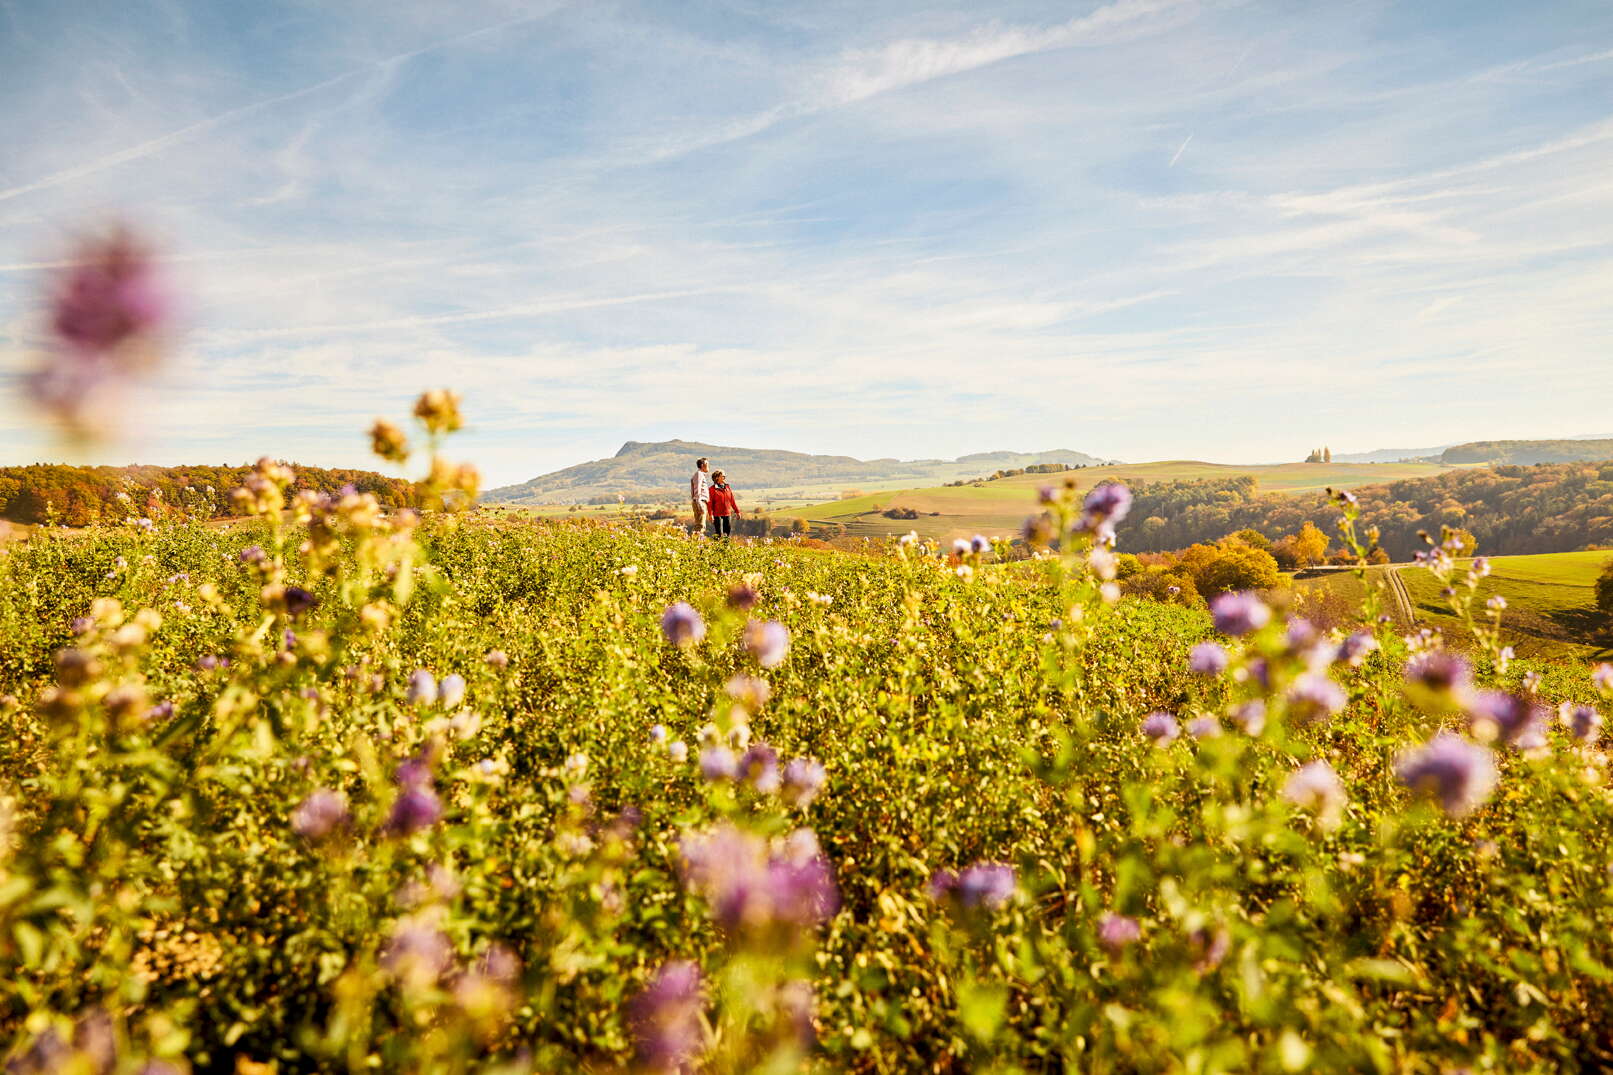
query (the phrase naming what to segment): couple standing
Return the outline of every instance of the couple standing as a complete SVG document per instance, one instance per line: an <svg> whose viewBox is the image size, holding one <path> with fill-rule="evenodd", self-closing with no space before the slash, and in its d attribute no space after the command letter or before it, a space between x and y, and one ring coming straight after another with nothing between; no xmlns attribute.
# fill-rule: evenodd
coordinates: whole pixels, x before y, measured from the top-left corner
<svg viewBox="0 0 1613 1075"><path fill-rule="evenodd" d="M733 519L739 515L737 503L732 487L728 485L723 470L709 472L709 461L703 457L697 460L695 472L690 480L691 502L696 532L704 533L709 517L713 536L731 536Z"/></svg>

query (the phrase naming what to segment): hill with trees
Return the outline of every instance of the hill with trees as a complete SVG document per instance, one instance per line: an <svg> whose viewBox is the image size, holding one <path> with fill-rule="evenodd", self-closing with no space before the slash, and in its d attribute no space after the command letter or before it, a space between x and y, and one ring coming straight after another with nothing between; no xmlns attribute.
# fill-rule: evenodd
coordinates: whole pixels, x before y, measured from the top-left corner
<svg viewBox="0 0 1613 1075"><path fill-rule="evenodd" d="M482 497L484 502L517 504L614 503L619 496L635 504L687 498L687 483L699 456L709 457L713 469L724 467L740 487L748 491L830 483L848 485L899 482L915 485L937 484L1041 464L1098 465L1105 461L1078 451L1054 450L1036 453L990 452L963 456L953 460L928 459L907 461L892 459L861 460L851 457L724 446L675 439L662 442L626 442L614 456L565 468L518 484L489 490Z"/></svg>
<svg viewBox="0 0 1613 1075"><path fill-rule="evenodd" d="M233 515L229 494L253 468L245 466L75 466L60 464L37 464L0 468L0 519L29 524L52 522L72 526L121 521L130 517L158 518L176 516L205 519ZM410 482L369 471L293 466L297 479L292 489L333 493L349 485L361 492L373 493L384 507L410 506L415 502L414 486Z"/></svg>
<svg viewBox="0 0 1613 1075"><path fill-rule="evenodd" d="M1441 453L1439 461L1448 464L1493 463L1527 465L1613 459L1613 438L1586 439L1489 441L1473 442L1451 446Z"/></svg>
<svg viewBox="0 0 1613 1075"><path fill-rule="evenodd" d="M1443 524L1469 531L1481 552L1492 554L1558 553L1613 542L1613 462L1456 469L1432 476L1354 488L1361 510L1361 529L1379 528L1381 548L1396 561L1408 559L1423 546L1419 530L1437 534ZM1130 516L1119 528L1120 547L1131 552L1160 552L1182 549L1244 531L1254 531L1270 543L1274 554L1284 547L1285 535L1299 541L1307 522L1334 536L1340 511L1321 494L1287 496L1259 493L1255 477L1242 476L1152 483L1136 487Z"/></svg>

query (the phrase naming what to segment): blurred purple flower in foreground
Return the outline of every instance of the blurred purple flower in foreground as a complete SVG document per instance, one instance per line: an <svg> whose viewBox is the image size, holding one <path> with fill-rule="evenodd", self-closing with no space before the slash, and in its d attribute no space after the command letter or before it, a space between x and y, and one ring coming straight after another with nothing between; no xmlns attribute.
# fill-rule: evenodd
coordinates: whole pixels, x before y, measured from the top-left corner
<svg viewBox="0 0 1613 1075"><path fill-rule="evenodd" d="M676 602L666 608L661 619L662 632L667 641L676 646L685 647L697 644L706 636L706 626L699 614L687 602Z"/></svg>
<svg viewBox="0 0 1613 1075"><path fill-rule="evenodd" d="M744 643L748 651L763 668L774 668L783 662L789 650L789 637L787 629L776 621L754 621L747 622L744 633Z"/></svg>
<svg viewBox="0 0 1613 1075"><path fill-rule="evenodd" d="M1291 804L1315 815L1324 827L1331 828L1338 824L1348 798L1346 790L1336 771L1326 761L1313 761L1299 768L1289 775L1283 786L1282 795Z"/></svg>
<svg viewBox="0 0 1613 1075"><path fill-rule="evenodd" d="M826 772L822 763L810 758L794 758L785 765L782 778L782 797L790 806L801 809L809 805L818 795L826 780Z"/></svg>
<svg viewBox="0 0 1613 1075"><path fill-rule="evenodd" d="M1189 655L1189 670L1194 674L1211 677L1219 675L1225 671L1229 662L1229 656L1225 648L1214 642L1202 642L1192 648Z"/></svg>
<svg viewBox="0 0 1613 1075"><path fill-rule="evenodd" d="M1574 739L1587 746L1596 744L1604 720L1594 707L1564 702L1560 708L1560 714L1562 721Z"/></svg>
<svg viewBox="0 0 1613 1075"><path fill-rule="evenodd" d="M1527 697L1502 691L1483 691L1474 698L1469 707L1470 727L1475 738L1485 741L1497 740L1518 750L1536 750L1546 746L1545 730L1549 711Z"/></svg>
<svg viewBox="0 0 1613 1075"><path fill-rule="evenodd" d="M1212 602L1211 611L1216 629L1225 634L1236 637L1248 634L1266 625L1271 620L1271 610L1257 595L1247 592L1234 592L1220 595Z"/></svg>
<svg viewBox="0 0 1613 1075"><path fill-rule="evenodd" d="M1094 487L1084 499L1082 515L1078 524L1080 529L1093 535L1099 543L1112 543L1115 537L1115 526L1128 515L1132 501L1132 494L1128 487L1122 483L1109 482Z"/></svg>
<svg viewBox="0 0 1613 1075"><path fill-rule="evenodd" d="M940 902L955 900L958 906L968 911L984 910L993 911L1001 909L1013 896L1016 886L1016 874L1013 867L1001 863L982 861L968 866L962 871L940 870L933 875L928 886L928 893L931 899Z"/></svg>
<svg viewBox="0 0 1613 1075"><path fill-rule="evenodd" d="M1404 672L1408 693L1416 704L1428 710L1441 711L1460 705L1467 695L1471 685L1471 668L1464 658L1443 650L1434 650L1413 657L1407 662Z"/></svg>
<svg viewBox="0 0 1613 1075"><path fill-rule="evenodd" d="M1166 746L1176 739L1181 732L1177 719L1171 714L1161 711L1149 713L1142 721L1140 727L1143 734L1158 746Z"/></svg>
<svg viewBox="0 0 1613 1075"><path fill-rule="evenodd" d="M291 813L291 826L294 832L316 842L323 839L339 828L347 826L350 816L346 799L340 792L322 788L309 794Z"/></svg>
<svg viewBox="0 0 1613 1075"><path fill-rule="evenodd" d="M1288 710L1292 718L1302 723L1314 723L1329 718L1343 709L1348 697L1339 685L1323 673L1304 673L1296 679L1287 693Z"/></svg>
<svg viewBox="0 0 1613 1075"><path fill-rule="evenodd" d="M1465 816L1487 800L1494 789L1498 778L1493 752L1486 747L1468 742L1449 732L1441 731L1425 746L1403 756L1396 768L1401 781L1415 792L1435 798L1446 812L1454 816Z"/></svg>
<svg viewBox="0 0 1613 1075"><path fill-rule="evenodd" d="M33 398L76 436L94 436L113 418L115 397L133 376L154 366L159 352L156 341L170 314L170 299L150 249L126 228L118 227L103 236L84 241L54 283L50 300L51 353L26 383Z"/></svg>
<svg viewBox="0 0 1613 1075"><path fill-rule="evenodd" d="M702 1048L701 1006L702 977L699 968L693 962L673 961L661 966L647 987L629 1003L628 1019L635 1041L636 1060L647 1070L657 1072L681 1072L693 1070L693 1063Z"/></svg>
<svg viewBox="0 0 1613 1075"><path fill-rule="evenodd" d="M1117 953L1141 937L1140 925L1136 919L1126 916L1106 913L1100 917L1096 927L1098 941L1106 949L1113 953Z"/></svg>
<svg viewBox="0 0 1613 1075"><path fill-rule="evenodd" d="M796 830L774 851L764 839L724 823L704 833L685 836L681 843L687 884L707 900L713 917L725 930L762 929L775 925L790 927L793 932L826 920L839 908L839 895L828 863L810 830Z"/></svg>

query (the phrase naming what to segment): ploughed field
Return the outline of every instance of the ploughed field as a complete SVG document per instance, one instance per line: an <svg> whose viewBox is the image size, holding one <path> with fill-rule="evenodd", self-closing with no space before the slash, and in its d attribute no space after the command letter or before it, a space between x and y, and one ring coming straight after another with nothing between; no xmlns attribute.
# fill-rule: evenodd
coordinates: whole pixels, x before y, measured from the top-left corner
<svg viewBox="0 0 1613 1075"><path fill-rule="evenodd" d="M842 523L850 535L873 537L904 534L911 530L935 540L977 534L1012 536L1018 532L1039 487L1072 478L1082 491L1110 481L1131 483L1233 478L1248 475L1257 478L1260 492L1285 495L1321 492L1324 488L1346 489L1442 473L1452 468L1431 463L1226 465L1192 461L1165 461L1148 463L1107 465L1054 474L1027 474L970 485L884 491L788 510L787 515L798 515L816 523ZM882 513L889 509L909 509L919 513L916 519L889 518Z"/></svg>
<svg viewBox="0 0 1613 1075"><path fill-rule="evenodd" d="M198 1070L681 1070L1597 1071L1613 1063L1613 943L1608 930L1613 821L1596 713L1557 702L1608 704L1613 678L1580 665L1475 659L1474 681L1438 652L1415 656L1388 625L1374 638L1316 637L1251 600L1207 614L1106 594L1102 554L997 565L992 551L900 547L872 558L766 544L729 547L676 534L525 519L383 518L349 498L312 505L312 526L101 528L64 541L44 532L0 555L0 790L0 1025L18 1069L138 1070L147 1057Z"/></svg>

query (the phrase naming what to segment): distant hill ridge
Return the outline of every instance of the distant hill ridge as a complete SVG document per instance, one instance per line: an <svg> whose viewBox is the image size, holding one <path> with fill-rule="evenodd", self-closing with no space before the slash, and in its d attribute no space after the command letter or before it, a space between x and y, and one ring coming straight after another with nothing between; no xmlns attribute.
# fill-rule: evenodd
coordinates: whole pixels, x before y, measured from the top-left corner
<svg viewBox="0 0 1613 1075"><path fill-rule="evenodd" d="M889 458L863 460L841 455L817 455L784 450L744 448L675 439L661 442L627 441L612 457L579 464L519 483L490 490L481 497L486 502L525 504L607 502L621 496L631 502L651 502L682 497L697 457L706 456L714 469L722 467L740 490L773 489L834 483L847 485L899 481L919 485L933 485L1041 463L1061 463L1073 466L1101 465L1105 460L1081 452L1062 449L1031 453L1000 451L970 454L951 460L930 459L900 460Z"/></svg>
<svg viewBox="0 0 1613 1075"><path fill-rule="evenodd" d="M1439 461L1446 464L1479 463L1530 465L1552 463L1583 462L1613 459L1613 438L1597 439L1577 439L1545 440L1481 441L1451 446L1442 451Z"/></svg>

